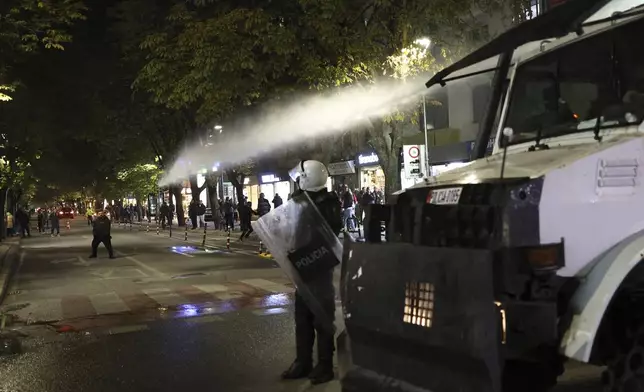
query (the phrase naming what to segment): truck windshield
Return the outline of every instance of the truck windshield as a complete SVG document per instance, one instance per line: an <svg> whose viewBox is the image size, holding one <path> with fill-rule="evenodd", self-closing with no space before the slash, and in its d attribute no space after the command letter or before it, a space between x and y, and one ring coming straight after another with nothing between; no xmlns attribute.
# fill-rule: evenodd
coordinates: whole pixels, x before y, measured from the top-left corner
<svg viewBox="0 0 644 392"><path fill-rule="evenodd" d="M627 43L644 32L644 23L640 20L616 29L561 48L541 56L519 66L515 79L506 124L515 132L509 143L513 144L572 133L641 123L644 118L644 52Z"/></svg>

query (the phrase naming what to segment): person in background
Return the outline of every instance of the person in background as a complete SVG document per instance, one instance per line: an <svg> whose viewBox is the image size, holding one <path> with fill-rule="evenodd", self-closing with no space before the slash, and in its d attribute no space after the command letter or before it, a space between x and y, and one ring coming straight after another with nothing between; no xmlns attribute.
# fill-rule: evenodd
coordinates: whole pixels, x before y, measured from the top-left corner
<svg viewBox="0 0 644 392"><path fill-rule="evenodd" d="M90 226L91 226L93 219L94 212L92 208L90 207L87 208L87 214L86 212L87 218L87 225Z"/></svg>
<svg viewBox="0 0 644 392"><path fill-rule="evenodd" d="M22 238L31 237L30 233L29 220L29 216L21 206L17 211L15 216L20 226L20 233Z"/></svg>
<svg viewBox="0 0 644 392"><path fill-rule="evenodd" d="M98 245L102 242L108 251L110 260L115 258L111 242L111 222L109 218L102 212L101 212L93 222L93 239L91 244L92 252L89 258L97 258L97 253Z"/></svg>
<svg viewBox="0 0 644 392"><path fill-rule="evenodd" d="M169 225L172 225L176 211L176 208L172 201L169 204L169 214L168 218L169 222Z"/></svg>
<svg viewBox="0 0 644 392"><path fill-rule="evenodd" d="M199 227L205 227L205 221L206 207L202 201L201 200L198 202L197 211L197 216L199 224Z"/></svg>
<svg viewBox="0 0 644 392"><path fill-rule="evenodd" d="M170 210L168 205L164 200L159 210L161 222L162 229L165 229L166 225L166 223L170 215Z"/></svg>
<svg viewBox="0 0 644 392"><path fill-rule="evenodd" d="M283 201L281 197L276 193L272 201L274 208L277 208L283 204Z"/></svg>
<svg viewBox="0 0 644 392"><path fill-rule="evenodd" d="M351 232L355 230L354 224L354 220L350 218L355 214L354 205L354 196L347 185L344 185L343 190L342 196L343 220L344 225L347 230Z"/></svg>
<svg viewBox="0 0 644 392"><path fill-rule="evenodd" d="M265 197L264 193L260 193L258 201L258 205L257 210L258 214L260 217L266 214L271 211L271 206L269 202Z"/></svg>
<svg viewBox="0 0 644 392"><path fill-rule="evenodd" d="M252 210L252 202L246 202L239 205L238 209L240 221L241 237L240 235L239 241L243 241L243 240L248 238L253 231L251 223L253 214L257 215L257 213Z"/></svg>
<svg viewBox="0 0 644 392"><path fill-rule="evenodd" d="M13 237L14 235L14 219L13 215L9 212L7 212L6 215L5 219L6 225L6 233L8 237Z"/></svg>
<svg viewBox="0 0 644 392"><path fill-rule="evenodd" d="M224 202L222 206L222 212L224 220L225 226L225 230L234 231L234 208L233 203L229 197L226 197Z"/></svg>
<svg viewBox="0 0 644 392"><path fill-rule="evenodd" d="M197 206L196 200L192 199L188 207L188 214L190 221L192 225L192 230L196 230L197 228Z"/></svg>
<svg viewBox="0 0 644 392"><path fill-rule="evenodd" d="M38 210L37 217L37 221L38 233L43 233L44 231L44 225L45 217L44 212L42 208L39 208Z"/></svg>
<svg viewBox="0 0 644 392"><path fill-rule="evenodd" d="M60 223L58 215L55 208L52 208L50 211L49 219L51 226L51 237L58 236L60 235ZM54 231L56 231L56 233L54 236Z"/></svg>

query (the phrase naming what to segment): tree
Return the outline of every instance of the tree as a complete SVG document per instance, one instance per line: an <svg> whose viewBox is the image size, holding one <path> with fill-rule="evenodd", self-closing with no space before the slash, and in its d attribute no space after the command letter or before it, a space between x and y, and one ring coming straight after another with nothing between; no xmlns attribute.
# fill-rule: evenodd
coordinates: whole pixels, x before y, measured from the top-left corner
<svg viewBox="0 0 644 392"><path fill-rule="evenodd" d="M48 1L42 0L3 0L0 10L0 102L12 99L7 93L13 92L18 81L13 79L12 68L22 58L27 54L35 53L42 49L49 49L64 50L64 45L70 42L72 38L69 29L75 22L84 18L83 12L86 8L81 0Z"/></svg>
<svg viewBox="0 0 644 392"><path fill-rule="evenodd" d="M135 82L136 87L151 93L155 101L172 109L195 108L197 124L238 111L240 106L260 104L302 89L321 89L351 83L372 83L386 74L396 76L404 68L411 74L437 67L489 38L484 15L497 12L511 21L519 20L525 9L527 0L450 1L405 0L401 2L301 1L267 1L237 3L201 1L176 5L167 10L166 24L146 36L141 45L147 57ZM378 153L388 178L386 191L391 194L399 185L397 162L402 128L412 126L408 112L400 112L369 125L371 143ZM430 55L423 50L423 57L414 59L413 66L402 62L420 51L414 47L414 40L429 36L434 42ZM433 54L438 57L441 64L435 62Z"/></svg>
<svg viewBox="0 0 644 392"><path fill-rule="evenodd" d="M151 164L139 164L128 169L122 170L117 177L121 182L121 187L122 191L133 195L137 201L137 205L142 205L142 200L145 200L149 194L156 194L158 189L157 185L161 172L157 165Z"/></svg>

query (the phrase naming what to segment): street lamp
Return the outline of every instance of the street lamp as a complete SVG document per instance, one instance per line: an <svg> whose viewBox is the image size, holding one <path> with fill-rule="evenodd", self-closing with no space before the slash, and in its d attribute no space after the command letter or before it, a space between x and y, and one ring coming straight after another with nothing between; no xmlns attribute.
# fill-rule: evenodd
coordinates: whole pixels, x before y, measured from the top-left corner
<svg viewBox="0 0 644 392"><path fill-rule="evenodd" d="M431 39L430 39L426 37L422 37L422 38L417 39L413 42L416 44L425 48L426 50L431 44Z"/></svg>

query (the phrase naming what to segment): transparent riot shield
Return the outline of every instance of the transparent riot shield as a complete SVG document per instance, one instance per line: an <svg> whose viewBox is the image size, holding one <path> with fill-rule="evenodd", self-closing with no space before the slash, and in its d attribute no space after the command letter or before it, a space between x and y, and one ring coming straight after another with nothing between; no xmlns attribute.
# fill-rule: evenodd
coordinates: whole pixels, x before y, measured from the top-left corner
<svg viewBox="0 0 644 392"><path fill-rule="evenodd" d="M335 291L333 284L333 269L339 264L342 257L342 244L307 193L302 193L252 223L253 228L283 270L295 284L298 294L305 302L316 317L322 327L330 333L335 333L334 319Z"/></svg>

